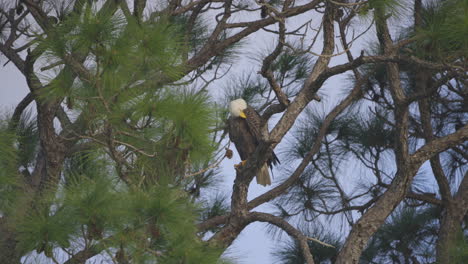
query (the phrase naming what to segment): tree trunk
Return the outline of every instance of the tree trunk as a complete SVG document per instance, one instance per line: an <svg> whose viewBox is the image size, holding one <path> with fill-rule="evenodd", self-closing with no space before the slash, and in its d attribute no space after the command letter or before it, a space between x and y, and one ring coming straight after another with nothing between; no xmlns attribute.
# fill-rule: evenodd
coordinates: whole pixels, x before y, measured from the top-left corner
<svg viewBox="0 0 468 264"><path fill-rule="evenodd" d="M448 264L453 263L451 259L451 251L454 247L455 241L457 236L461 231L461 223L468 211L468 171L464 176L457 193L446 207L441 221L436 248L437 250L436 255L437 263L442 264Z"/></svg>
<svg viewBox="0 0 468 264"><path fill-rule="evenodd" d="M453 263L449 260L451 256L450 251L453 247L457 235L461 230L460 222L458 222L457 216L454 211L455 211L455 207L451 205L448 207L446 207L446 210L442 218L439 231L437 245L437 263L442 264L448 264Z"/></svg>
<svg viewBox="0 0 468 264"><path fill-rule="evenodd" d="M10 230L8 228L5 217L1 217L0 220L0 263L11 264L15 264L20 263L21 256L17 253L16 249L17 241L13 232Z"/></svg>

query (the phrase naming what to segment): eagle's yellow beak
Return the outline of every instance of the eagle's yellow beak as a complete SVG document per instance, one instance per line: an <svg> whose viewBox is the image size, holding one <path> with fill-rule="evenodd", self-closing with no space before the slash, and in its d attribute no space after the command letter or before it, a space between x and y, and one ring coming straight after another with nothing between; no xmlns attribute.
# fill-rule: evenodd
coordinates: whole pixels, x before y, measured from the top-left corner
<svg viewBox="0 0 468 264"><path fill-rule="evenodd" d="M241 111L239 116L245 119L247 118L244 112L242 111Z"/></svg>

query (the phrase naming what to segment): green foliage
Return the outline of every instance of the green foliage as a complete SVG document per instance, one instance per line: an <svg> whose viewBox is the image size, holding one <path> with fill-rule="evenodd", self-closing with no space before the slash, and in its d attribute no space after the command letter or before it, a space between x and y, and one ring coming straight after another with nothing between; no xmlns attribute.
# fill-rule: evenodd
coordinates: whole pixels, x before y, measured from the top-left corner
<svg viewBox="0 0 468 264"><path fill-rule="evenodd" d="M206 33L206 28L208 25L203 21L195 20L197 21L190 21L190 16L186 15L182 15L176 16L170 18L171 25L177 25L177 27L181 32L181 34L185 35L191 50L195 51L202 47L202 45L208 37ZM189 27L190 29L191 34L189 34ZM192 25L188 23L193 22Z"/></svg>
<svg viewBox="0 0 468 264"><path fill-rule="evenodd" d="M28 168L33 165L33 161L38 149L38 137L36 125L29 112L24 112L17 124L0 120L0 198L0 213L7 213L14 208L13 203L16 196L23 184L17 179L21 172L26 176L29 176Z"/></svg>
<svg viewBox="0 0 468 264"><path fill-rule="evenodd" d="M331 235L323 235L321 239L318 239L325 243L332 245L333 247L323 245L317 242L313 241L309 242L309 247L311 251L314 255L314 261L317 263L321 263L329 261L332 263L338 254L341 244L340 240L336 237L334 237Z"/></svg>
<svg viewBox="0 0 468 264"><path fill-rule="evenodd" d="M277 73L277 78L283 85L286 80L292 82L302 80L308 76L308 72L310 69L313 62L313 58L306 53L298 55L291 51L288 50L280 54L280 55L274 62L271 67L273 72Z"/></svg>
<svg viewBox="0 0 468 264"><path fill-rule="evenodd" d="M204 70L211 70L216 67L216 69L220 67L224 64L231 64L231 65L235 63L235 59L239 57L239 50L243 45L243 41L240 41L229 46L220 54L213 57ZM226 33L223 33L220 37L220 41L224 40L230 37L230 35Z"/></svg>
<svg viewBox="0 0 468 264"><path fill-rule="evenodd" d="M28 168L33 162L39 146L39 137L36 125L35 118L33 118L30 112L24 112L16 128L17 133L17 144L19 156L19 164L23 166L24 168Z"/></svg>
<svg viewBox="0 0 468 264"><path fill-rule="evenodd" d="M18 153L18 149L14 147L17 141L17 137L8 127L8 123L0 119L0 197L3 197L0 200L0 214L4 214L11 202L11 200L14 196L14 189L17 185L17 168L16 166L19 159Z"/></svg>
<svg viewBox="0 0 468 264"><path fill-rule="evenodd" d="M105 9L95 10L91 5L84 5L82 12L73 14L63 23L54 28L52 34L62 37L58 39L43 39L40 44L47 48L48 56L56 60L65 60L66 56L75 55L74 59L80 60L81 54L91 53L87 69L91 76L78 75L67 67L49 83L48 89L42 95L44 99L50 100L66 96L68 108L81 112L89 126L90 134L105 127L111 130L115 139L127 147L152 155L158 154L157 162L162 167L166 167L174 173L174 167L178 167L185 162L194 163L205 162L208 155L213 149L209 131L216 123L214 111L205 92L190 92L184 87L162 85L180 78L183 67L183 57L187 50L180 24L172 23L169 18L161 17L155 22L138 23L130 19L126 19L119 13L109 13ZM144 158L136 161L139 165L148 164L150 160ZM181 159L182 163L174 164L175 159Z"/></svg>
<svg viewBox="0 0 468 264"><path fill-rule="evenodd" d="M26 216L21 217L20 221L16 223L19 241L18 247L22 252L26 252L36 250L38 253L45 252L46 256L51 256L53 248L58 247L64 247L66 248L70 246L69 240L76 231L73 217L64 210L59 209L54 212L50 212L48 208L44 204L41 208L37 208L32 211L27 212Z"/></svg>
<svg viewBox="0 0 468 264"><path fill-rule="evenodd" d="M285 94L289 97L295 96L302 86L303 82L310 72L313 66L315 59L310 54L306 53L298 53L289 49L285 49L272 63L270 68L274 75L276 81L280 86Z"/></svg>
<svg viewBox="0 0 468 264"><path fill-rule="evenodd" d="M226 105L231 101L238 98L242 98L250 105L254 106L259 104L261 95L267 91L267 85L262 79L251 74L249 74L232 80L226 85L224 97L225 97Z"/></svg>
<svg viewBox="0 0 468 264"><path fill-rule="evenodd" d="M152 187L147 192L135 191L130 191L129 208L134 215L131 226L136 228L146 226L150 231L153 237L150 244L156 251L160 250L165 252L161 258L161 263L175 263L181 261L188 263L201 263L207 260L207 263L216 263L219 252L211 250L196 238L195 213L196 208L190 205L185 194L179 190L166 187ZM126 234L120 239L127 239Z"/></svg>
<svg viewBox="0 0 468 264"><path fill-rule="evenodd" d="M452 61L464 57L468 54L468 16L466 15L468 11L468 1L464 0L449 0L447 1L431 1L423 8L422 13L423 22L420 27L416 29L417 45L415 52L427 59L433 60Z"/></svg>
<svg viewBox="0 0 468 264"><path fill-rule="evenodd" d="M387 128L384 119L375 116L371 114L367 117L363 113L351 111L334 119L329 126L326 134L330 142L337 140L342 143L341 149L333 149L333 153L339 155L344 154L343 151L349 151L351 147L355 147L361 150L364 148L389 148L393 139L393 132ZM305 116L301 119L299 124L294 132L294 141L290 148L287 150L291 158L303 158L312 147L326 116L324 112L318 111L313 111L308 109Z"/></svg>
<svg viewBox="0 0 468 264"><path fill-rule="evenodd" d="M443 165L444 166L444 170L446 173L450 182L453 183L460 182L465 172L464 167L466 163L461 157L460 153L458 153L454 151L450 151L444 155L444 159L445 161Z"/></svg>
<svg viewBox="0 0 468 264"><path fill-rule="evenodd" d="M465 262L468 258L468 236L464 235L462 231L461 231L456 234L456 239L454 247L450 250L450 255L452 256L452 260L454 264L461 264Z"/></svg>
<svg viewBox="0 0 468 264"><path fill-rule="evenodd" d="M17 137L14 132L11 131L8 126L8 122L1 120L0 121L0 158L1 156L0 163L1 168L0 171L6 175L9 173L15 172L15 167L18 157L17 148L15 148L15 145Z"/></svg>
<svg viewBox="0 0 468 264"><path fill-rule="evenodd" d="M378 230L369 243L361 258L364 263L371 263L377 261L384 261L389 258L409 255L412 256L421 256L427 253L424 251L430 246L431 240L438 234L435 225L439 209L430 207L420 210L413 207L402 207L389 217L391 218Z"/></svg>
<svg viewBox="0 0 468 264"><path fill-rule="evenodd" d="M163 99L158 101L155 105L155 110L154 114L156 118L160 119L162 126L170 130L169 136L179 138L178 147L190 150L190 157L195 162L203 162L209 153L213 152L209 130L214 126L215 120L215 113L209 102L206 93L193 93L185 92L182 94L170 94Z"/></svg>
<svg viewBox="0 0 468 264"><path fill-rule="evenodd" d="M333 263L336 256L337 255L342 243L338 237L331 234L322 227L319 227L304 233L309 237L316 239L331 246L324 245L316 241L312 240L308 240L309 247L314 259L314 263ZM278 262L276 263L287 264L301 264L305 263L305 259L297 241L293 243L283 243L281 248L278 248L274 254Z"/></svg>
<svg viewBox="0 0 468 264"><path fill-rule="evenodd" d="M282 248L277 250L274 254L275 255L278 262L278 263L287 264L301 264L305 263L305 260L302 254L302 252L298 244L296 243L287 243L283 244Z"/></svg>
<svg viewBox="0 0 468 264"><path fill-rule="evenodd" d="M372 115L367 118L349 118L343 123L339 130L339 139L343 140L346 146L355 147L360 150L367 149L380 149L378 150L393 148L394 133L392 129L388 127L384 117Z"/></svg>
<svg viewBox="0 0 468 264"><path fill-rule="evenodd" d="M279 215L280 216L286 219L291 219L295 216L301 216L308 221L316 220L319 214L314 210L321 210L325 211L328 208L332 207L338 200L338 193L332 186L330 181L322 177L317 170L310 166L306 170L301 176L297 184L290 188L287 195L286 195L280 199L275 200L275 205ZM322 201L327 201L327 206L326 208ZM272 230L274 235L276 230Z"/></svg>
<svg viewBox="0 0 468 264"><path fill-rule="evenodd" d="M336 149L336 154L342 153L342 151L357 151L363 154L366 150L373 149L378 149L380 150L391 149L393 145L394 132L388 125L385 120L387 114L383 111L377 111L377 115L370 113L366 113L355 111L351 111L334 119L328 128L326 135L330 137L330 141L339 140L341 150ZM307 110L305 115L297 129L294 133L294 142L288 150L290 157L297 158L303 158L312 147L318 134L320 128L326 116L323 112L316 112Z"/></svg>
<svg viewBox="0 0 468 264"><path fill-rule="evenodd" d="M102 234L104 227L108 230L121 227L121 221L124 215L125 209L120 204L122 201L120 196L114 189L115 184L109 179L105 179L105 170L101 167L99 171L97 168L93 172L89 171L87 175L73 174L67 175L67 184L64 191L64 198L62 206L68 215L72 215L76 223L88 226L88 234L90 238L99 238Z"/></svg>
<svg viewBox="0 0 468 264"><path fill-rule="evenodd" d="M215 203L207 208L197 205L184 186L192 180L184 177L193 168L200 168L210 163L217 145L213 142L211 131L218 122L217 109L206 92L192 91L191 87L173 84L183 76L185 57L190 48L196 48L197 43L187 43L184 28L185 22L176 22L165 16L139 23L131 17L124 17L122 12L110 12L107 8L83 2L76 12L72 12L62 21L51 28L47 38L41 34L34 43L44 55L39 59L62 63L54 70L59 70L41 91L37 100L44 102L65 102L67 114L79 113L82 127L76 128L67 140L76 140L76 149L67 154L58 186L47 182L44 190L19 197L13 195L18 187L27 187L16 182L19 167L23 166L25 174L29 173L38 149L36 119L25 116L17 127L17 133L10 133L7 124L0 126L0 193L1 197L0 214L4 213L5 208L16 208L10 221L19 239L18 250L23 254L34 251L50 257L60 248L75 252L90 246L116 254L122 251L132 263L217 263L221 250L210 245L197 236L196 222L208 211L208 215L221 214L227 210L224 201ZM71 66L73 60L86 66L80 71ZM209 178L198 182L203 188L210 184ZM32 209L25 211L17 209L22 207ZM30 208L31 200L36 206ZM12 198L4 199L8 193ZM216 175L207 173L211 178Z"/></svg>
<svg viewBox="0 0 468 264"><path fill-rule="evenodd" d="M230 208L227 197L219 194L212 198L210 199L205 202L204 207L201 214L200 221L201 222L205 221L214 217L224 215L228 213ZM212 228L214 229L208 230L209 231L216 232L218 228Z"/></svg>
<svg viewBox="0 0 468 264"><path fill-rule="evenodd" d="M103 48L106 45L111 45L115 44L119 32L125 23L125 19L120 15L115 15L103 9L99 12L91 5L83 3L81 6L82 12L76 12L70 13L66 19L54 27L50 33L53 38L39 39L40 44L42 44L43 49L53 56L61 58L70 53L85 53L91 49L95 50L99 47Z"/></svg>
<svg viewBox="0 0 468 264"><path fill-rule="evenodd" d="M64 22L54 27L50 37L39 41L39 45L44 49L45 53L51 61L67 60L68 55L79 61L85 59L84 55L91 51L88 66L93 79L88 80L81 75L81 82L76 82L72 86L75 73L69 71L61 74L50 83L50 87L45 95L50 97L71 96L76 100L88 103L94 98L100 98L107 101L109 105L116 101L122 103L127 102L129 98L150 94L161 87L160 82L165 79L172 80L180 78L183 67L181 56L186 52L186 46L177 25L171 24L169 20L163 17L154 23L145 23L139 24L132 20L127 20L119 13L110 13L103 9L96 11L90 5L85 5L83 12L70 15ZM77 105L85 109L88 105L81 102Z"/></svg>
<svg viewBox="0 0 468 264"><path fill-rule="evenodd" d="M361 7L359 11L359 15L364 17L368 15L370 11L383 10L382 18L380 12L374 12L374 18L377 20L382 19L386 19L387 16L399 17L405 9L406 2L399 0L369 0L366 4Z"/></svg>
<svg viewBox="0 0 468 264"><path fill-rule="evenodd" d="M280 0L270 0L267 2L271 5L275 6L280 4L283 2Z"/></svg>
<svg viewBox="0 0 468 264"><path fill-rule="evenodd" d="M221 252L201 241L196 235L197 230L194 224L198 214L198 208L191 203L188 196L182 191L177 188L165 186L154 186L144 189L123 188L114 180L108 179L107 163L96 163L88 166L86 171L90 176L81 174L67 175L68 182L61 189L58 196L42 203L42 207L27 213L26 217L18 219L17 228L20 239L20 248L24 253L36 249L39 253L43 251L49 256L54 248L61 247L70 249L79 247L79 240L89 241L94 240L100 248L123 248L127 255L137 263L157 262L162 263L216 263ZM51 208L47 207L52 204Z"/></svg>
<svg viewBox="0 0 468 264"><path fill-rule="evenodd" d="M207 171L206 170L207 167L211 166L211 164L216 159L214 158L205 157L205 162L197 164L195 164L191 168L192 173L204 171L204 172L195 175L191 177L187 177L187 181L189 182L188 186L188 190L191 195L197 199L200 195L200 190L203 189L207 190L211 189L214 190L217 186L217 184L221 182L220 176L221 170L218 168L214 168Z"/></svg>

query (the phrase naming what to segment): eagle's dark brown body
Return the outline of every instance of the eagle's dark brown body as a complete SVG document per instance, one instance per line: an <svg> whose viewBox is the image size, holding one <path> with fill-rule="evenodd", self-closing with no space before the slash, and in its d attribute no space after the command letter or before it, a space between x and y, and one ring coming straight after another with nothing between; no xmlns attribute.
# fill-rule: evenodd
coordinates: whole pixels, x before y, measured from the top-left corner
<svg viewBox="0 0 468 264"><path fill-rule="evenodd" d="M241 159L245 160L249 159L254 152L260 141L260 134L261 118L255 110L249 106L244 112L247 117L248 118L236 117L231 116L228 121L230 139L235 145ZM271 182L268 171L268 167L272 167L272 165L276 165L279 161L276 155L273 152L271 158L267 162L266 166L262 166L257 176L257 183L264 185L269 185Z"/></svg>

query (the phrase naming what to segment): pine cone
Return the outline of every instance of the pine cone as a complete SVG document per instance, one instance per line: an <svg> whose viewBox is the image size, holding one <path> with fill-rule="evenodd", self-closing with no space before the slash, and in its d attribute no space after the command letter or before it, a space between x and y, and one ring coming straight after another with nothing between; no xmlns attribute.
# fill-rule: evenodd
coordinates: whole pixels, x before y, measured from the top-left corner
<svg viewBox="0 0 468 264"><path fill-rule="evenodd" d="M225 155L228 159L232 159L233 155L233 151L231 149L227 148L226 147L226 151Z"/></svg>

